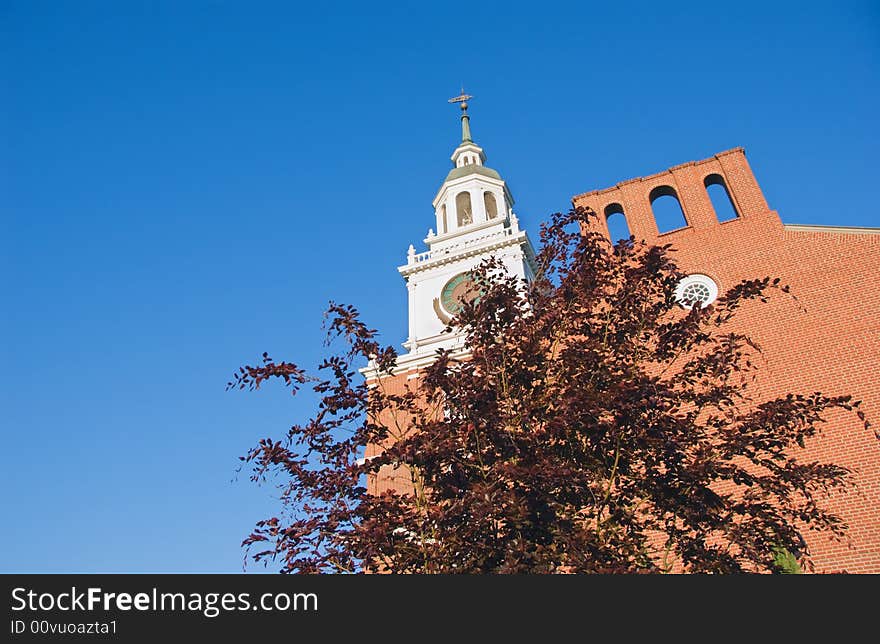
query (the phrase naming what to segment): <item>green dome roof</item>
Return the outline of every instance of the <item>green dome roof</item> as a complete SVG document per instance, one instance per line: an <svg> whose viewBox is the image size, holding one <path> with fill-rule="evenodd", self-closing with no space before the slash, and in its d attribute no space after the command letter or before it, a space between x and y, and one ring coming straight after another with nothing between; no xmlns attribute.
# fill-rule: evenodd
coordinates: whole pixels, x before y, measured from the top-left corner
<svg viewBox="0 0 880 644"><path fill-rule="evenodd" d="M494 170L484 166L474 164L470 164L464 166L453 168L448 174L445 180L447 182L472 174L477 174L499 180L501 180L500 175Z"/></svg>

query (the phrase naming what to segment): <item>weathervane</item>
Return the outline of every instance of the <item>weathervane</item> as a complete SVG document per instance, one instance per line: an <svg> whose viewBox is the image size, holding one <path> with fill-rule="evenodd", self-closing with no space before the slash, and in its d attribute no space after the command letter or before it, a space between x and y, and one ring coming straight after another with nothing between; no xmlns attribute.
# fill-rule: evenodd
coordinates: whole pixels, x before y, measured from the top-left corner
<svg viewBox="0 0 880 644"><path fill-rule="evenodd" d="M462 127L462 142L472 142L471 137L469 123L469 117L467 113L468 104L467 101L473 98L473 96L466 94L462 85L461 94L447 100L450 103L461 103L462 117L461 115Z"/></svg>
<svg viewBox="0 0 880 644"><path fill-rule="evenodd" d="M454 97L447 100L450 103L461 103L461 108L464 113L468 107L467 100L472 99L474 96L467 95L462 87L460 95Z"/></svg>

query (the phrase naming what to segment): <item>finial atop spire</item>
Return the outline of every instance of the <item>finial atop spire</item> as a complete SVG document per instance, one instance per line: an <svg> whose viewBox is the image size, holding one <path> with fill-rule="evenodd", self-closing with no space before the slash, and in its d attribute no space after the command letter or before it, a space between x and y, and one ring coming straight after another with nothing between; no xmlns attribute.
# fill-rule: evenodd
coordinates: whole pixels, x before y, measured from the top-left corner
<svg viewBox="0 0 880 644"><path fill-rule="evenodd" d="M462 112L461 120L462 126L462 143L472 142L469 124L469 117L467 113L468 103L466 102L474 97L470 95L467 95L462 87L460 95L449 99L448 103L460 103Z"/></svg>

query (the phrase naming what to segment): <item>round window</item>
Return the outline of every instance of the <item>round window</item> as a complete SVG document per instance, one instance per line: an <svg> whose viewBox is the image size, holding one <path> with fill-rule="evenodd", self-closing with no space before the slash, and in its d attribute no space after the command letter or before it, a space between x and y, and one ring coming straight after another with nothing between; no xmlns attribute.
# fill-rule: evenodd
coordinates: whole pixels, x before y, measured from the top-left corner
<svg viewBox="0 0 880 644"><path fill-rule="evenodd" d="M680 306L690 310L697 302L702 309L716 300L718 295L718 286L712 279L705 275L699 274L685 276L678 284L675 291L675 297Z"/></svg>

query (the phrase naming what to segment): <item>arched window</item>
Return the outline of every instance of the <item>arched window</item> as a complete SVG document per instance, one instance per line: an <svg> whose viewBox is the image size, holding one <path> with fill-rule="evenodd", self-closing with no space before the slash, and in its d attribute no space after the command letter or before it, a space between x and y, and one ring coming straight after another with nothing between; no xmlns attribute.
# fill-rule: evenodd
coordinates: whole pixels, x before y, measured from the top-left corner
<svg viewBox="0 0 880 644"><path fill-rule="evenodd" d="M611 203L604 209L604 213L611 241L616 244L619 240L625 240L629 239L631 235L623 208L619 203Z"/></svg>
<svg viewBox="0 0 880 644"><path fill-rule="evenodd" d="M659 234L686 227L688 223L686 219L676 192L671 186L658 186L651 191L649 198Z"/></svg>
<svg viewBox="0 0 880 644"><path fill-rule="evenodd" d="M446 205L445 203L441 205L441 234L444 234L448 232L447 211Z"/></svg>
<svg viewBox="0 0 880 644"><path fill-rule="evenodd" d="M723 222L730 221L738 218L739 216L723 177L718 174L710 174L704 180L704 185L710 199L718 221Z"/></svg>
<svg viewBox="0 0 880 644"><path fill-rule="evenodd" d="M484 192L484 201L487 219L493 219L498 216L496 199L494 195L490 192Z"/></svg>
<svg viewBox="0 0 880 644"><path fill-rule="evenodd" d="M470 193L466 191L459 193L456 197L457 225L460 227L473 223L473 218Z"/></svg>

